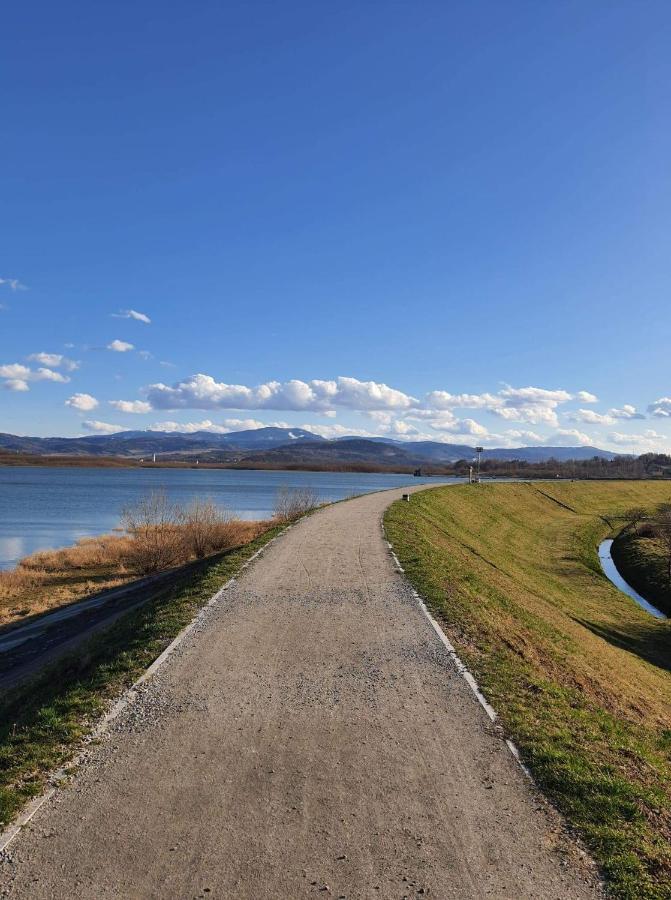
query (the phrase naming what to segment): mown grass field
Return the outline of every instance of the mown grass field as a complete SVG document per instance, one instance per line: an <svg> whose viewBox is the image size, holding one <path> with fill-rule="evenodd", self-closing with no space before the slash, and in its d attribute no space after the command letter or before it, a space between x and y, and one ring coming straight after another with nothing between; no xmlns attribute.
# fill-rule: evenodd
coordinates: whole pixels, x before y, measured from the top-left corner
<svg viewBox="0 0 671 900"><path fill-rule="evenodd" d="M652 507L671 498L671 485L646 482L562 482L558 483L476 485L441 488L414 494L410 503L392 504L385 518L385 530L412 583L423 596L479 682L539 784L583 837L601 868L613 895L623 898L670 898L671 886L671 623L654 619L611 585L602 573L597 554L598 543L624 526L623 512L634 506Z"/></svg>
<svg viewBox="0 0 671 900"><path fill-rule="evenodd" d="M136 680L224 583L239 571L244 562L282 530L282 524L269 529L245 546L202 561L185 577L176 576L171 592L126 615L109 629L48 670L37 680L0 701L0 827L8 824L27 800L41 791L50 772L72 759L82 741L113 699Z"/></svg>

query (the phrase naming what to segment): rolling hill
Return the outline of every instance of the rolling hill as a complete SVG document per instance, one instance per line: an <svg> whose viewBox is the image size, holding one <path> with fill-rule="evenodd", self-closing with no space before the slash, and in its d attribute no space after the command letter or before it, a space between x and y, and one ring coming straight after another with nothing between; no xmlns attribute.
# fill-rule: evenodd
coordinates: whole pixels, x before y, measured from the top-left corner
<svg viewBox="0 0 671 900"><path fill-rule="evenodd" d="M471 459L475 454L474 446L428 441L401 441L388 438L343 437L333 440L328 440L305 429L267 427L258 429L220 434L203 431L188 433L177 432L127 431L109 435L94 435L74 438L52 437L27 437L0 433L0 450L7 452L57 456L99 456L141 459L156 455L157 460L190 460L198 458L202 461L223 462L246 460L250 463L305 465L314 464L363 463L386 466L411 466L452 463L462 459ZM507 461L543 462L553 458L562 461L589 459L596 456L605 459L614 459L617 454L594 447L556 447L537 446L531 447L486 449L485 458Z"/></svg>

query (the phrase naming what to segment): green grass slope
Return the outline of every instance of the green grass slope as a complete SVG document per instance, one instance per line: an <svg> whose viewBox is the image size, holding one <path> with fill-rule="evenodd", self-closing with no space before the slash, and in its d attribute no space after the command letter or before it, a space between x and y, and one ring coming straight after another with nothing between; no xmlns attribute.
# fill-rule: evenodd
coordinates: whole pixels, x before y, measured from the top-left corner
<svg viewBox="0 0 671 900"><path fill-rule="evenodd" d="M612 585L601 572L597 552L598 542L622 528L624 511L635 506L651 507L669 497L671 486L643 482L561 483L478 485L441 488L413 495L411 503L392 504L385 518L386 532L412 583L423 596L479 682L539 783L585 840L601 866L613 895L624 898L671 898L671 623L652 618Z"/></svg>

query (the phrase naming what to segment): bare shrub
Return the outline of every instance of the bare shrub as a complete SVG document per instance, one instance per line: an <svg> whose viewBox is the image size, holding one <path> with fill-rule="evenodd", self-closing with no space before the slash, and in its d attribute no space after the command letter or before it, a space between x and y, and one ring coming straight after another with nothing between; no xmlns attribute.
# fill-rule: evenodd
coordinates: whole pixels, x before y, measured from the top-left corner
<svg viewBox="0 0 671 900"><path fill-rule="evenodd" d="M623 514L628 523L627 528L635 532L638 531L639 526L646 520L647 516L646 510L641 507L632 507Z"/></svg>
<svg viewBox="0 0 671 900"><path fill-rule="evenodd" d="M123 526L132 539L129 548L129 562L136 571L147 574L167 569L179 563L184 558L184 547L179 527L183 517L182 511L168 500L164 492L155 492L134 505L124 509L122 515Z"/></svg>
<svg viewBox="0 0 671 900"><path fill-rule="evenodd" d="M259 532L255 529L250 529L247 523L242 522L234 517L221 522L213 531L211 548L209 552L220 552L243 544L257 536ZM248 535L254 535L249 538Z"/></svg>
<svg viewBox="0 0 671 900"><path fill-rule="evenodd" d="M182 512L180 529L182 533L182 539L186 554L190 557L202 558L216 551L227 549L233 545L237 522L229 513L221 510L210 500L202 500L196 499Z"/></svg>
<svg viewBox="0 0 671 900"><path fill-rule="evenodd" d="M272 523L259 521L242 521L219 509L209 501L197 500L186 508L169 503L164 494L153 494L123 513L123 523L127 533L80 539L75 546L58 550L40 551L21 560L14 569L0 572L0 624L17 621L26 615L46 611L74 601L90 594L126 583L141 574L148 574L165 570L186 562L247 544L268 529Z"/></svg>
<svg viewBox="0 0 671 900"><path fill-rule="evenodd" d="M274 519L281 522L290 522L315 509L320 503L320 497L314 489L307 487L296 488L282 487L277 492L274 508Z"/></svg>
<svg viewBox="0 0 671 900"><path fill-rule="evenodd" d="M187 553L201 559L212 551L215 531L223 516L211 501L194 500L183 513L181 526L182 532L182 540Z"/></svg>
<svg viewBox="0 0 671 900"><path fill-rule="evenodd" d="M218 508L211 500L195 499L187 508L169 503L163 493L150 495L133 507L124 510L122 522L129 536L129 542L125 552L130 566L143 574L157 572L196 558L201 559L213 553L222 551L247 542L259 533L259 523L243 523L229 513Z"/></svg>

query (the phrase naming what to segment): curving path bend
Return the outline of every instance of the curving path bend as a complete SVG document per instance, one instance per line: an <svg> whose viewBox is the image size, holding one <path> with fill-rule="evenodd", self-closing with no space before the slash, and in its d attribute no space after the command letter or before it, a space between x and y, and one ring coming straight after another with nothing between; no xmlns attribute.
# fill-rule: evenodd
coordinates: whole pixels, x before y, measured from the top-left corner
<svg viewBox="0 0 671 900"><path fill-rule="evenodd" d="M119 716L68 787L56 793L8 849L0 869L0 890L11 897L40 898L305 898L502 898L559 900L600 896L592 871L585 857L566 838L559 819L531 786L450 659L391 560L379 526L382 512L401 492L388 490L329 507L284 533L226 592Z"/></svg>

